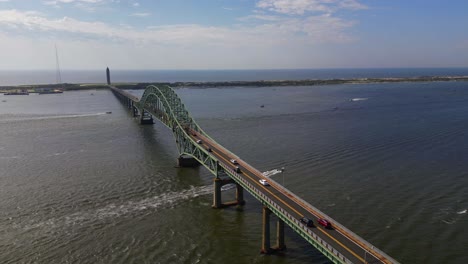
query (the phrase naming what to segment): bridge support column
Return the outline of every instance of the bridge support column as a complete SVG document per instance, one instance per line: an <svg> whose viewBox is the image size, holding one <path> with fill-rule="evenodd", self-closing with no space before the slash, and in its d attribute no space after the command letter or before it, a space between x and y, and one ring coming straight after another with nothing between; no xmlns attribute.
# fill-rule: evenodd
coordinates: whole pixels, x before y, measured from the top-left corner
<svg viewBox="0 0 468 264"><path fill-rule="evenodd" d="M134 117L140 116L139 115L137 107L133 106L132 108L133 116Z"/></svg>
<svg viewBox="0 0 468 264"><path fill-rule="evenodd" d="M241 206L245 204L244 197L243 192L244 194L244 190L241 185L237 184L236 185L236 199L237 205L241 205Z"/></svg>
<svg viewBox="0 0 468 264"><path fill-rule="evenodd" d="M272 250L270 246L270 217L271 211L265 205L262 210L263 211L262 218L263 225L262 226L262 244L261 253L264 254L269 254L273 251Z"/></svg>
<svg viewBox="0 0 468 264"><path fill-rule="evenodd" d="M144 125L145 124L154 124L154 123L152 115L144 110L142 110L140 122L140 124Z"/></svg>
<svg viewBox="0 0 468 264"><path fill-rule="evenodd" d="M214 181L214 188L213 199L213 203L212 207L215 208L220 208L222 207L221 196L221 192L222 180L219 178L215 178Z"/></svg>
<svg viewBox="0 0 468 264"><path fill-rule="evenodd" d="M198 167L200 164L195 158L189 157L180 156L177 160L177 166L180 167Z"/></svg>
<svg viewBox="0 0 468 264"><path fill-rule="evenodd" d="M218 177L214 179L214 186L213 203L212 207L215 208L222 208L230 206L238 205L238 206L246 204L243 198L243 189L240 185L236 184L236 200L231 201L222 203L222 186L229 184L236 183L231 178L227 178L223 179Z"/></svg>
<svg viewBox="0 0 468 264"><path fill-rule="evenodd" d="M280 219L278 219L277 226L277 236L276 245L274 248L275 251L281 251L286 249L285 241L284 236L284 221Z"/></svg>

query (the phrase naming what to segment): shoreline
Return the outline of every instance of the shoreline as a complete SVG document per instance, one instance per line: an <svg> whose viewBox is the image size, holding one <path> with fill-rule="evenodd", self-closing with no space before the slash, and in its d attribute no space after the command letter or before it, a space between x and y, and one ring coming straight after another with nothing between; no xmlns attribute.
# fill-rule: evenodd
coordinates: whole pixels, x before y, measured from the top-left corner
<svg viewBox="0 0 468 264"><path fill-rule="evenodd" d="M196 82L154 82L132 83L116 83L112 85L122 89L144 89L149 85L168 85L174 88L189 87L205 88L226 87L237 87L241 86L248 87L260 87L283 86L308 86L327 85L350 84L362 84L385 83L418 82L437 82L460 81L468 81L468 76L420 76L422 77L399 78L363 78L341 79L318 79L296 80L276 80L244 81L218 81ZM53 89L61 88L65 91L97 89L106 89L108 88L106 84L73 84L65 83L60 85L56 84L49 84L6 86L0 86L0 93L9 92L7 91L22 89L30 91L30 93L34 93L36 89L50 88Z"/></svg>

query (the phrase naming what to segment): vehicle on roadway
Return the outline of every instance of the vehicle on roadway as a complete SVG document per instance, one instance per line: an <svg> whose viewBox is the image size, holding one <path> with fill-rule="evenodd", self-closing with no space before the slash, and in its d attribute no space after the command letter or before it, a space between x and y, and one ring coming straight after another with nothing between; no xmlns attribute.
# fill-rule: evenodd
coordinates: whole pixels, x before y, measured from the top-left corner
<svg viewBox="0 0 468 264"><path fill-rule="evenodd" d="M233 164L237 165L238 163L236 159L230 159L230 162Z"/></svg>
<svg viewBox="0 0 468 264"><path fill-rule="evenodd" d="M240 173L241 171L239 167L237 165L234 170L235 170L236 173Z"/></svg>
<svg viewBox="0 0 468 264"><path fill-rule="evenodd" d="M314 221L306 217L303 217L299 220L305 224L307 225L305 226L312 227L314 226L313 222Z"/></svg>
<svg viewBox="0 0 468 264"><path fill-rule="evenodd" d="M332 229L332 225L331 224L328 220L320 218L317 221L319 224L326 228L331 229Z"/></svg>
<svg viewBox="0 0 468 264"><path fill-rule="evenodd" d="M210 147L206 147L206 149L208 152L212 152L212 149Z"/></svg>
<svg viewBox="0 0 468 264"><path fill-rule="evenodd" d="M203 142L201 140L197 140L196 143L201 144Z"/></svg>
<svg viewBox="0 0 468 264"><path fill-rule="evenodd" d="M269 183L266 181L268 180L262 179L259 180L260 184L261 184L265 186L269 186Z"/></svg>

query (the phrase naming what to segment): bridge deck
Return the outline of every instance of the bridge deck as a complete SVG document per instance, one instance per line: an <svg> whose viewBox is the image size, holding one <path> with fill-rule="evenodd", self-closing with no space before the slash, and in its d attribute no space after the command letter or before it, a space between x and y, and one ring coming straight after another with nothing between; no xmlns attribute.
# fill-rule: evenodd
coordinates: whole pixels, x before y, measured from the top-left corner
<svg viewBox="0 0 468 264"><path fill-rule="evenodd" d="M286 190L285 188L269 179L264 177L261 172L257 170L236 156L232 156L232 154L216 142L200 134L195 131L191 131L190 135L195 140L202 139L202 145L206 148L211 148L211 153L219 159L224 165L233 169L237 166L242 170L239 175L263 193L277 204L283 207L283 209L298 220L305 216L314 221L314 227L308 227L311 232L315 234L342 254L353 263L396 263L392 260L389 260L378 252L372 246L368 247L366 242L360 241L361 239L350 234L351 232L337 226L337 222L332 223L333 228L327 229L316 223L319 218L324 218L329 220L332 219L321 212L315 210L300 198ZM261 179L267 179L271 186L264 186L258 181ZM235 158L239 165L234 165L229 161Z"/></svg>
<svg viewBox="0 0 468 264"><path fill-rule="evenodd" d="M184 136L191 142L199 148L203 150L204 155L210 156L238 183L244 186L254 196L271 209L280 209L275 213L284 220L289 221L288 224L312 244L318 241L321 244L317 247L324 255L327 251L337 258L328 256L328 257L342 263L399 263L358 236L319 210L286 189L278 183L270 179L265 178L261 172L251 166L210 138L195 124L198 131L194 130L192 126L184 126L183 131ZM143 108L139 98L127 92L114 87L110 86L111 90L121 96L128 98L135 107L141 107L140 111L144 110L158 117L163 116L167 119L169 115L161 115L159 109L153 108L149 109ZM324 218L328 220L332 223L333 228L324 228L316 222L320 218ZM302 217L306 217L314 221L314 226L308 227L299 221ZM264 186L258 181L261 179L267 179L271 186ZM236 159L239 164L236 165L231 162L230 159ZM237 165L241 170L236 174L235 169ZM196 144L197 140L201 140L201 144ZM209 147L211 151L206 151ZM173 132L176 131L172 126ZM169 124L176 124L172 122Z"/></svg>

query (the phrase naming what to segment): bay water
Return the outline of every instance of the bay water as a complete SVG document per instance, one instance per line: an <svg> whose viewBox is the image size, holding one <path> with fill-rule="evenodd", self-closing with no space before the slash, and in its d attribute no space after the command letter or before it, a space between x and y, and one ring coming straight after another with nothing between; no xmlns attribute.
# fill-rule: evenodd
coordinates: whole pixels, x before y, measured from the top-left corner
<svg viewBox="0 0 468 264"><path fill-rule="evenodd" d="M212 176L206 169L174 168L178 153L171 132L160 123L141 127L109 90L88 90L46 95L0 96L0 263L329 263L327 259L287 227L286 232L287 251L280 255L261 255L261 204L248 194L242 210L234 208L212 209ZM298 195L402 263L468 263L468 213L468 82L430 82L422 83L369 84L287 87L180 88L175 90L195 120L214 139L261 171L285 167L285 173L271 176ZM223 192L223 200L234 198L234 190ZM143 91L130 91L140 96Z"/></svg>

